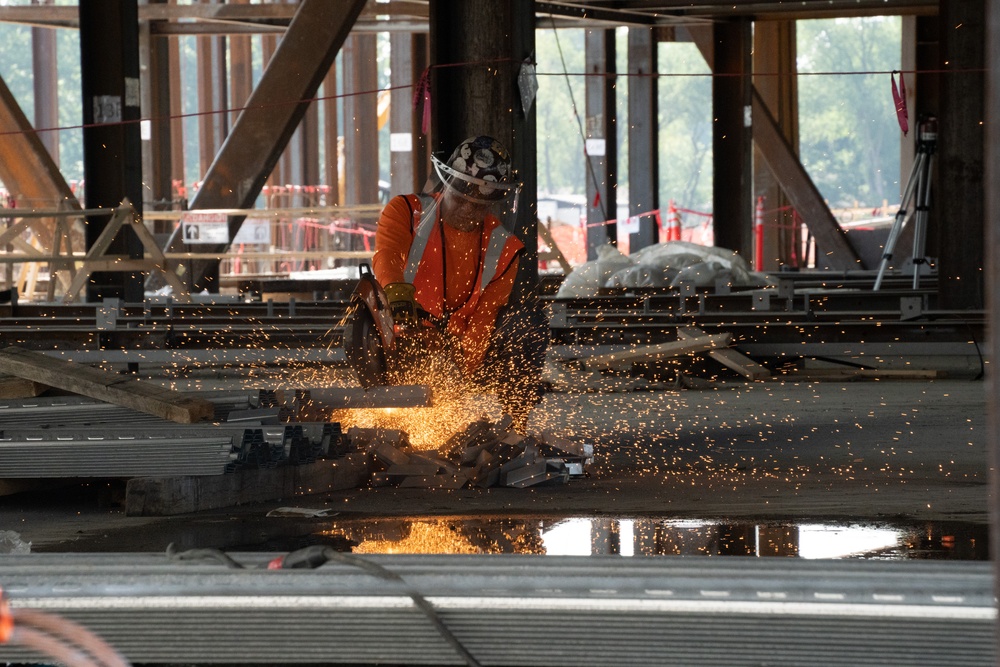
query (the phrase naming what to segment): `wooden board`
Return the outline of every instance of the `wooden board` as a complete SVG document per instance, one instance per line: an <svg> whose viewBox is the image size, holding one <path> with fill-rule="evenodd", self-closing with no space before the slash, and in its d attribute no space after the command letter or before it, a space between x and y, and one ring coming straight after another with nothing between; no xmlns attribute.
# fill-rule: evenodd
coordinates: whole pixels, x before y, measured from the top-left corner
<svg viewBox="0 0 1000 667"><path fill-rule="evenodd" d="M47 385L22 378L8 375L0 375L0 399L5 399L31 398L39 396L49 388Z"/></svg>
<svg viewBox="0 0 1000 667"><path fill-rule="evenodd" d="M728 348L726 349L712 350L708 354L713 359L751 380L762 380L771 376L770 370L735 350ZM683 340L694 340L706 336L705 332L695 327L680 327L677 335Z"/></svg>
<svg viewBox="0 0 1000 667"><path fill-rule="evenodd" d="M214 406L211 402L192 397L137 379L92 367L50 357L42 353L15 347L8 347L0 351L0 372L124 407L179 423L193 423L209 420L214 416Z"/></svg>
<svg viewBox="0 0 1000 667"><path fill-rule="evenodd" d="M731 334L708 335L695 339L674 341L660 344L637 346L628 351L618 352L592 357L586 360L586 368L593 370L607 368L638 362L652 361L663 358L668 358L707 351L713 349L727 346L731 339Z"/></svg>

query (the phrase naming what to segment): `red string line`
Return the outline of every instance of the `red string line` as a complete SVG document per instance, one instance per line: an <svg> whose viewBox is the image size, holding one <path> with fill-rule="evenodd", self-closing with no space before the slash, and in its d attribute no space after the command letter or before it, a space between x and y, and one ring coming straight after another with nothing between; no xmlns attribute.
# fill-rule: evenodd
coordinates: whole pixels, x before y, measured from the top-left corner
<svg viewBox="0 0 1000 667"><path fill-rule="evenodd" d="M105 123L93 123L34 129L26 131L14 130L0 132L0 137L22 134L66 131L99 127L111 127L121 125L129 125L146 121L158 123L197 117L273 108L376 94L385 91L419 89L421 81L413 83L393 85L374 90L357 91L255 105L160 116L156 116ZM743 73L667 73L585 72L581 73L541 72L536 71L536 76L629 77L685 78L696 77L738 77L749 76ZM881 75L897 72L908 74L932 74L985 73L987 68L899 70L876 70L845 72L826 71L822 72L794 72L799 76L836 76ZM485 60L431 65L424 71L457 67L479 66L512 61L509 57ZM757 72L748 75L752 77L788 76L792 73Z"/></svg>

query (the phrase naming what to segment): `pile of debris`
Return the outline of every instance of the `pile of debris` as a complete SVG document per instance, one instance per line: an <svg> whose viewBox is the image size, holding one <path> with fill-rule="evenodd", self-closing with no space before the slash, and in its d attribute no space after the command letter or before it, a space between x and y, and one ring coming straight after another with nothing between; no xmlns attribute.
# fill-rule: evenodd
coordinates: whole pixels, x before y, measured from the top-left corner
<svg viewBox="0 0 1000 667"><path fill-rule="evenodd" d="M546 431L540 436L522 436L512 429L511 418L506 417L496 422L480 419L471 423L436 450L415 450L410 446L408 434L400 430L352 427L347 430L346 436L350 449L368 453L371 470L370 485L377 486L459 489L465 487L486 488L496 486L522 488L544 484L562 484L574 477L584 476L593 456L593 445L573 442Z"/></svg>

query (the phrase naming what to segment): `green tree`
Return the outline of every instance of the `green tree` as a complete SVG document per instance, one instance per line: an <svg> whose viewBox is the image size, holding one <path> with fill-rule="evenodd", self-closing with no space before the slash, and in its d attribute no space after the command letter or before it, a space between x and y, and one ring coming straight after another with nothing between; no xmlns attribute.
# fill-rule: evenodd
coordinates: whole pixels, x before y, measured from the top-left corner
<svg viewBox="0 0 1000 667"><path fill-rule="evenodd" d="M833 206L853 206L856 201L865 206L879 206L884 198L893 201L899 198L899 129L890 90L890 71L900 68L901 23L899 17L871 17L867 18L799 21L797 25L798 45L800 144L801 159L823 196Z"/></svg>
<svg viewBox="0 0 1000 667"><path fill-rule="evenodd" d="M586 184L586 164L580 123L585 115L585 80L584 31L579 29L564 30L536 30L536 54L538 78L538 90L536 100L538 187L540 191L556 194L584 194Z"/></svg>
<svg viewBox="0 0 1000 667"><path fill-rule="evenodd" d="M712 212L712 107L710 70L694 43L661 43L659 47L658 68L659 157L661 182L659 195L662 209L671 198L681 206L707 212Z"/></svg>
<svg viewBox="0 0 1000 667"><path fill-rule="evenodd" d="M59 149L60 169L69 183L83 178L82 156L82 115L78 33L73 30L57 29L57 71L59 104L58 117ZM34 68L32 58L32 28L13 24L0 24L0 75L30 123L34 124L35 105L34 94Z"/></svg>

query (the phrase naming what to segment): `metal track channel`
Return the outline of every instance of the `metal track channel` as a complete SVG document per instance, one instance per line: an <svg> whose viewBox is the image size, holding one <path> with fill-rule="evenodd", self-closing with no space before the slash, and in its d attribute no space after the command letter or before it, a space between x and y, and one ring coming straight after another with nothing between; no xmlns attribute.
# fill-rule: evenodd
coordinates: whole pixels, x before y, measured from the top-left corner
<svg viewBox="0 0 1000 667"><path fill-rule="evenodd" d="M275 554L236 554L251 570L235 570L210 562L170 563L164 555L39 554L5 557L0 580L14 608L29 607L63 614L99 633L134 662L146 664L464 664L412 601L414 590L429 601L449 629L482 665L575 666L621 664L849 666L922 664L940 667L994 664L996 614L990 564L863 561L811 561L790 559L497 556L367 556L399 579L379 577L346 563L329 563L315 570L262 570ZM0 661L24 661L28 655L0 645Z"/></svg>

